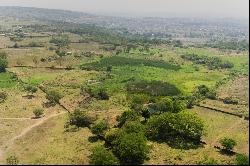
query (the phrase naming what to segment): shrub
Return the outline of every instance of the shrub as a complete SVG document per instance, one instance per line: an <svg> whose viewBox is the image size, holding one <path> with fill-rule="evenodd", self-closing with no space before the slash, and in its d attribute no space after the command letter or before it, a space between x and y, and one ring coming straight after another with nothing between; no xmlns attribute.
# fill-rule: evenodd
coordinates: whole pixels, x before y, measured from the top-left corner
<svg viewBox="0 0 250 166"><path fill-rule="evenodd" d="M44 110L42 109L37 108L39 109L34 109L33 112L35 116L35 118L39 118L42 114L43 115Z"/></svg>
<svg viewBox="0 0 250 166"><path fill-rule="evenodd" d="M163 112L173 112L174 110L173 102L171 98L170 98L167 97L163 98L156 102L155 106L157 110L158 111L162 113Z"/></svg>
<svg viewBox="0 0 250 166"><path fill-rule="evenodd" d="M229 151L233 149L235 145L237 145L236 141L230 138L224 138L219 141L223 148L225 150Z"/></svg>
<svg viewBox="0 0 250 166"><path fill-rule="evenodd" d="M94 119L88 116L87 116L86 112L81 111L78 109L77 108L74 112L70 113L69 114L69 122L68 120L69 125L74 125L78 127L78 128L81 127L88 127L93 123Z"/></svg>
<svg viewBox="0 0 250 166"><path fill-rule="evenodd" d="M58 104L61 98L62 98L60 94L58 92L54 91L48 91L46 94L46 99L49 100L50 103L53 104Z"/></svg>
<svg viewBox="0 0 250 166"><path fill-rule="evenodd" d="M36 87L29 85L24 87L25 91L27 91L27 92L32 94L37 92L38 89Z"/></svg>
<svg viewBox="0 0 250 166"><path fill-rule="evenodd" d="M19 161L17 157L13 155L9 156L6 160L7 164L10 165L18 165L19 163Z"/></svg>
<svg viewBox="0 0 250 166"><path fill-rule="evenodd" d="M100 122L95 124L91 127L91 131L94 135L95 134L99 136L103 135L104 131L108 129L108 124L106 122L102 121Z"/></svg>
<svg viewBox="0 0 250 166"><path fill-rule="evenodd" d="M236 154L235 163L237 165L249 165L249 157L247 155L243 154Z"/></svg>
<svg viewBox="0 0 250 166"><path fill-rule="evenodd" d="M146 139L144 135L140 133L124 133L116 139L113 143L113 149L115 153L123 163L138 164L143 162L147 157L149 150L146 143Z"/></svg>
<svg viewBox="0 0 250 166"><path fill-rule="evenodd" d="M122 113L122 115L117 117L118 125L120 127L121 127L126 123L124 122L131 121L135 121L139 120L139 116L133 111L126 111Z"/></svg>
<svg viewBox="0 0 250 166"><path fill-rule="evenodd" d="M7 94L4 92L0 92L0 103L4 102L7 98Z"/></svg>
<svg viewBox="0 0 250 166"><path fill-rule="evenodd" d="M95 165L117 165L119 164L119 160L114 156L112 152L108 151L105 147L101 146L99 146L95 147L92 151L92 154L90 156L90 164Z"/></svg>

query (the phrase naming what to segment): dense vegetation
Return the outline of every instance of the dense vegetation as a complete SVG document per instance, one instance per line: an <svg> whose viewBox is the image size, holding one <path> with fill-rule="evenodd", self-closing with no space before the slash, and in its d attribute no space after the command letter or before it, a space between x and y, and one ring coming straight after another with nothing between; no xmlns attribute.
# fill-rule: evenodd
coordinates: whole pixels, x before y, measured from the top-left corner
<svg viewBox="0 0 250 166"><path fill-rule="evenodd" d="M180 66L175 65L161 61L152 60L138 59L129 58L116 56L111 56L113 57L107 57L100 60L101 61L85 64L82 65L81 68L87 70L107 70L105 69L109 66L119 67L117 66L147 66L161 68L172 70L176 70L180 69Z"/></svg>
<svg viewBox="0 0 250 166"><path fill-rule="evenodd" d="M229 62L223 61L219 58L217 57L201 56L194 54L186 54L181 56L184 59L189 60L196 64L200 64L205 65L210 69L212 70L213 69L223 69L230 68L234 67L233 63Z"/></svg>

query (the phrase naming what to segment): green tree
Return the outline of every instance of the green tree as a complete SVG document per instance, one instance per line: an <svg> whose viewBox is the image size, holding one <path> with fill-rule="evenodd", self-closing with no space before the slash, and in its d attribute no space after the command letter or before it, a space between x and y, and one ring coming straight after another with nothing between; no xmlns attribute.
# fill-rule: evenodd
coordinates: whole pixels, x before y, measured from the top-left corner
<svg viewBox="0 0 250 166"><path fill-rule="evenodd" d="M39 118L42 114L43 116L44 110L43 109L37 108L38 109L34 109L33 112L35 116L35 118Z"/></svg>
<svg viewBox="0 0 250 166"><path fill-rule="evenodd" d="M58 58L60 66L62 66L63 57L66 56L66 52L64 51L56 50L56 54L59 56L59 60Z"/></svg>
<svg viewBox="0 0 250 166"><path fill-rule="evenodd" d="M147 157L149 150L147 145L146 142L147 141L145 137L142 133L123 133L114 141L113 142L113 149L115 153L123 163L130 164L139 164L143 162Z"/></svg>
<svg viewBox="0 0 250 166"><path fill-rule="evenodd" d="M157 115L151 117L148 122L146 126L146 133L149 138L159 140L168 141L170 137L171 138L175 138L180 137L185 138L190 140L199 141L204 131L204 125L202 120L195 114L191 112L186 111L182 111L178 113L172 113L168 112L157 116Z"/></svg>
<svg viewBox="0 0 250 166"><path fill-rule="evenodd" d="M119 160L114 156L112 152L108 150L104 147L100 145L93 148L92 153L90 156L90 164L95 165L119 165Z"/></svg>
<svg viewBox="0 0 250 166"><path fill-rule="evenodd" d="M68 125L73 125L79 127L77 128L82 127L89 127L94 121L94 119L87 115L86 112L82 111L81 111L78 109L77 108L74 112L70 113L69 114L69 118ZM67 128L67 125L66 126Z"/></svg>
<svg viewBox="0 0 250 166"><path fill-rule="evenodd" d="M233 150L234 146L238 145L237 144L236 141L230 138L225 138L227 137L220 139L220 141L219 141L222 146L224 150L228 151Z"/></svg>
<svg viewBox="0 0 250 166"><path fill-rule="evenodd" d="M50 103L50 104L54 105L59 103L61 98L63 97L57 92L55 91L48 91L46 94L46 98Z"/></svg>

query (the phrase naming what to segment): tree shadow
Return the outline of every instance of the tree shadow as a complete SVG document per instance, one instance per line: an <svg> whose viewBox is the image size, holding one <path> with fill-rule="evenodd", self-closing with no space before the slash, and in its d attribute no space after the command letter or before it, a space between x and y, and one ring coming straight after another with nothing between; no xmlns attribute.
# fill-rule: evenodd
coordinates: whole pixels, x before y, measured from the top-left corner
<svg viewBox="0 0 250 166"><path fill-rule="evenodd" d="M25 98L30 99L31 99L35 97L34 95L26 95L21 97Z"/></svg>
<svg viewBox="0 0 250 166"><path fill-rule="evenodd" d="M155 140L159 143L164 143L168 144L171 148L178 149L188 150L193 149L203 148L206 143L199 140L190 139L182 137L178 136L180 137L168 137L163 139Z"/></svg>
<svg viewBox="0 0 250 166"><path fill-rule="evenodd" d="M214 146L214 148L218 149L218 152L223 155L232 156L233 156L237 153L231 150L221 148L217 146Z"/></svg>

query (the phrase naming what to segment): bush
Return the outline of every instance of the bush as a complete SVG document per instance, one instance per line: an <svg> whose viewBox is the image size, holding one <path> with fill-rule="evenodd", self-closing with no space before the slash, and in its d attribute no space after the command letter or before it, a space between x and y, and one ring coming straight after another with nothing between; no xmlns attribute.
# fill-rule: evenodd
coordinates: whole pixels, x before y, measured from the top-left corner
<svg viewBox="0 0 250 166"><path fill-rule="evenodd" d="M94 135L95 134L99 136L103 135L104 131L108 129L108 124L106 122L102 121L100 122L95 124L91 127L91 131Z"/></svg>
<svg viewBox="0 0 250 166"><path fill-rule="evenodd" d="M139 116L133 111L126 111L122 113L122 115L117 117L118 125L118 127L122 127L125 123L125 122L130 121L135 121L139 120Z"/></svg>
<svg viewBox="0 0 250 166"><path fill-rule="evenodd" d="M35 116L35 118L39 118L42 114L43 115L44 110L42 109L37 109L33 110L33 112Z"/></svg>
<svg viewBox="0 0 250 166"><path fill-rule="evenodd" d="M99 146L95 147L92 151L92 154L90 156L90 164L95 165L117 165L119 164L119 160L114 156L112 152L108 151L105 147L101 146Z"/></svg>
<svg viewBox="0 0 250 166"><path fill-rule="evenodd" d="M36 87L29 85L24 87L25 91L27 91L27 92L32 94L37 92L38 89Z"/></svg>
<svg viewBox="0 0 250 166"><path fill-rule="evenodd" d="M7 164L10 165L18 165L19 163L19 161L17 157L13 155L11 156L9 156L6 160Z"/></svg>
<svg viewBox="0 0 250 166"><path fill-rule="evenodd" d="M166 97L161 99L155 103L156 110L160 112L160 113L165 112L173 112L174 110L173 102L171 98Z"/></svg>
<svg viewBox="0 0 250 166"><path fill-rule="evenodd" d="M58 92L54 91L50 91L46 93L46 99L49 100L50 103L53 104L58 104L61 98L62 98L60 94Z"/></svg>
<svg viewBox="0 0 250 166"><path fill-rule="evenodd" d="M69 114L69 119L68 124L70 125L74 125L78 127L78 128L81 127L88 127L93 123L94 119L88 116L87 116L86 112L81 111L78 109L77 108L74 112L70 113Z"/></svg>
<svg viewBox="0 0 250 166"><path fill-rule="evenodd" d="M6 72L6 69L8 65L7 56L8 55L4 52L0 52L0 74L2 72Z"/></svg>
<svg viewBox="0 0 250 166"><path fill-rule="evenodd" d="M230 138L224 138L219 141L222 146L224 150L230 151L233 150L234 146L237 145L236 141Z"/></svg>
<svg viewBox="0 0 250 166"><path fill-rule="evenodd" d="M113 141L113 149L115 153L123 163L136 164L142 163L147 157L149 150L147 146L146 141L147 141L144 135L140 133L124 133L118 137L117 140Z"/></svg>
<svg viewBox="0 0 250 166"><path fill-rule="evenodd" d="M4 92L0 92L0 103L4 102L7 98L7 94Z"/></svg>
<svg viewBox="0 0 250 166"><path fill-rule="evenodd" d="M237 165L249 165L249 157L247 155L243 154L236 154L235 163Z"/></svg>
<svg viewBox="0 0 250 166"><path fill-rule="evenodd" d="M200 140L204 130L204 126L203 122L196 114L186 111L182 111L178 113L172 113L168 112L157 116L156 115L151 117L148 122L146 126L146 133L149 138L153 139L166 141L170 138L174 138L181 137L188 140L192 140L197 142Z"/></svg>

